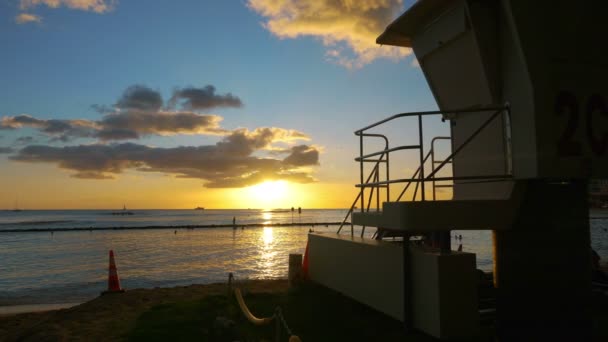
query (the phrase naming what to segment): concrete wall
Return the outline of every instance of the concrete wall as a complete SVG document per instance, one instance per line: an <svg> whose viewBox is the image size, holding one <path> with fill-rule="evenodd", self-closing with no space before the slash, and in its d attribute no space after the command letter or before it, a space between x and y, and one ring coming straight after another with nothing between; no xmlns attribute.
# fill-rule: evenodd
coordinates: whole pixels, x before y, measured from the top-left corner
<svg viewBox="0 0 608 342"><path fill-rule="evenodd" d="M314 233L309 235L309 274L312 280L365 304L396 319L403 320L403 258L402 249L400 245L345 235Z"/></svg>
<svg viewBox="0 0 608 342"><path fill-rule="evenodd" d="M435 250L411 247L412 310L414 327L427 333L437 338L447 339L458 338L470 338L476 336L479 331L479 324L475 254L458 252L443 254Z"/></svg>
<svg viewBox="0 0 608 342"><path fill-rule="evenodd" d="M335 234L309 233L309 275L313 281L335 290L394 318L403 320L403 253L401 245L393 243ZM411 285L411 311L414 328L438 338L465 338L477 336L479 329L475 254L458 252L442 254L437 251L412 246L410 252Z"/></svg>

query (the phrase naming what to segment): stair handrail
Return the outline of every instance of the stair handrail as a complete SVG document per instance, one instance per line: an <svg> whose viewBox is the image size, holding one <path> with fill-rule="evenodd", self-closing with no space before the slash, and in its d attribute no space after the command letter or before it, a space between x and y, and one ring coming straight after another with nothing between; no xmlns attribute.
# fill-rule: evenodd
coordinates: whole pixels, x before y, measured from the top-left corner
<svg viewBox="0 0 608 342"><path fill-rule="evenodd" d="M389 161L388 152L381 154L376 163L374 167L367 178L366 183L370 181L373 175L378 172L380 163L382 163L385 156L386 156L386 173L387 179L389 179ZM352 213L359 199L363 192L359 192L357 196L346 215L341 224L337 232L339 234L343 227L346 223L348 218ZM385 141L385 146L384 150L388 150L389 143L388 139L385 135L372 133L360 133L364 136L369 137L376 137L381 138ZM354 228L351 222L351 235L354 235Z"/></svg>
<svg viewBox="0 0 608 342"><path fill-rule="evenodd" d="M390 184L397 183L407 183L397 200L398 202L412 183L416 183L416 189L413 200L415 200L419 184L421 189L421 200L425 201L425 182L432 181L433 191L433 200L435 200L435 181L479 180L499 180L512 177L512 175L497 175L436 177L437 173L447 164L452 162L454 157L497 117L505 112L510 119L510 106L508 102L503 105L478 106L453 110L443 110L411 112L396 114L353 132L360 137L360 156L354 160L360 162L360 184L354 185L361 189L346 215L337 233L341 231L348 218L352 213L358 201L361 200L361 212L369 211L374 189L376 189L378 197L380 187L384 185L387 190L387 201L390 201ZM443 114L445 118L446 114L489 112L490 110L495 112L478 128L455 150L435 168L434 151L434 141L441 139L451 139L451 137L434 137L431 141L431 150L423 157L423 145L422 116ZM365 133L365 131L398 118L418 116L419 140L419 145L407 145L388 148L388 139L383 134ZM411 178L391 180L389 176L389 165L388 161L390 153L394 151L417 148L420 152L420 165ZM363 137L382 137L385 141L385 149L380 151L363 155ZM376 163L365 182L363 182L364 162L376 161ZM385 156L387 165L386 170L386 181L379 181L379 166ZM424 177L424 166L430 155L434 161L429 176ZM365 209L364 188L372 188L367 208ZM351 235L354 235L354 229L351 218ZM380 156L377 160L368 160L369 157ZM370 182L373 176L375 181ZM365 229L363 226L362 236Z"/></svg>
<svg viewBox="0 0 608 342"><path fill-rule="evenodd" d="M497 117L506 110L507 115L510 115L510 107L507 102L505 105L499 107L493 106L477 107L473 109L465 109L459 111L469 113L474 112L484 112L494 110L496 111L479 127L455 150L436 168L433 168L432 172L427 177L412 178L408 178L393 180L387 179L386 181L372 182L357 184L355 186L360 188L373 187L380 185L386 185L395 183L418 182L422 185L426 182L433 181L465 180L488 179L509 178L513 176L505 174L499 175L468 176L458 177L436 177L436 174L448 163L452 162L453 158L467 145L486 127ZM365 130L399 117L419 115L428 115L450 113L457 113L458 111L430 111L424 112L407 113L394 115L389 118L368 126L365 128L355 132L361 134ZM420 165L424 165L421 161Z"/></svg>
<svg viewBox="0 0 608 342"><path fill-rule="evenodd" d="M504 105L499 105L479 106L449 110L422 111L416 112L409 112L396 114L360 129L353 133L358 136L368 129L373 128L382 124L393 120L398 118L405 117L415 116L419 115L423 116L456 113L470 113L485 112L495 110L504 110L508 107L508 103Z"/></svg>

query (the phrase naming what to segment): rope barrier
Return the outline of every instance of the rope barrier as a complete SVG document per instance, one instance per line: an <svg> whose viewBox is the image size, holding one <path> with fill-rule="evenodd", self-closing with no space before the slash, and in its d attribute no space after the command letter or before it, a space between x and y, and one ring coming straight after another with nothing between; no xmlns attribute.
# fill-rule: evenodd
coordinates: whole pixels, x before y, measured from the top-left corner
<svg viewBox="0 0 608 342"><path fill-rule="evenodd" d="M301 339L297 336L292 334L292 332L287 323L280 307L276 307L274 315L270 317L259 318L253 315L244 301L241 289L235 286L235 278L233 274L229 272L229 277L228 284L231 289L233 288L236 299L241 310L248 320L255 325L261 326L269 324L274 321L276 322L276 341L279 341L281 325L289 337L289 342L301 342Z"/></svg>
<svg viewBox="0 0 608 342"><path fill-rule="evenodd" d="M271 323L273 320L274 316L270 317L260 318L254 316L250 311L244 302L241 292L239 288L235 288L234 291L237 301L241 310L247 319L252 323L256 325L265 325Z"/></svg>

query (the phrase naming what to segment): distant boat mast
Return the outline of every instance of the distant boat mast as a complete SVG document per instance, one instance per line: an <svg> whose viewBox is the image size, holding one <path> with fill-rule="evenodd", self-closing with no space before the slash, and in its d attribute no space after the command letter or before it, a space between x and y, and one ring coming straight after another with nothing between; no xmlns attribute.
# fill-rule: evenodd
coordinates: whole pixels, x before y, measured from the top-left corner
<svg viewBox="0 0 608 342"><path fill-rule="evenodd" d="M19 209L18 201L18 197L15 201L15 206L13 210L13 212L20 212L23 210Z"/></svg>

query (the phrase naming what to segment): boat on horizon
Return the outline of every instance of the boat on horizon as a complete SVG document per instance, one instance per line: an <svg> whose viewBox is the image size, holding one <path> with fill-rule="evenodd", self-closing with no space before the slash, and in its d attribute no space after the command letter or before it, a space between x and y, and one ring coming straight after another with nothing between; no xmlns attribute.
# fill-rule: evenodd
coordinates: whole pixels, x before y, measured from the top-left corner
<svg viewBox="0 0 608 342"><path fill-rule="evenodd" d="M115 215L134 215L134 213L130 211L127 211L126 205L123 204L123 208L122 211L113 212L110 214Z"/></svg>
<svg viewBox="0 0 608 342"><path fill-rule="evenodd" d="M15 204L15 206L13 210L11 211L14 212L22 212L23 210L24 209L19 209L18 200L19 199L16 199Z"/></svg>
<svg viewBox="0 0 608 342"><path fill-rule="evenodd" d="M203 210L206 208L198 206L195 208L193 209L195 210Z"/></svg>

